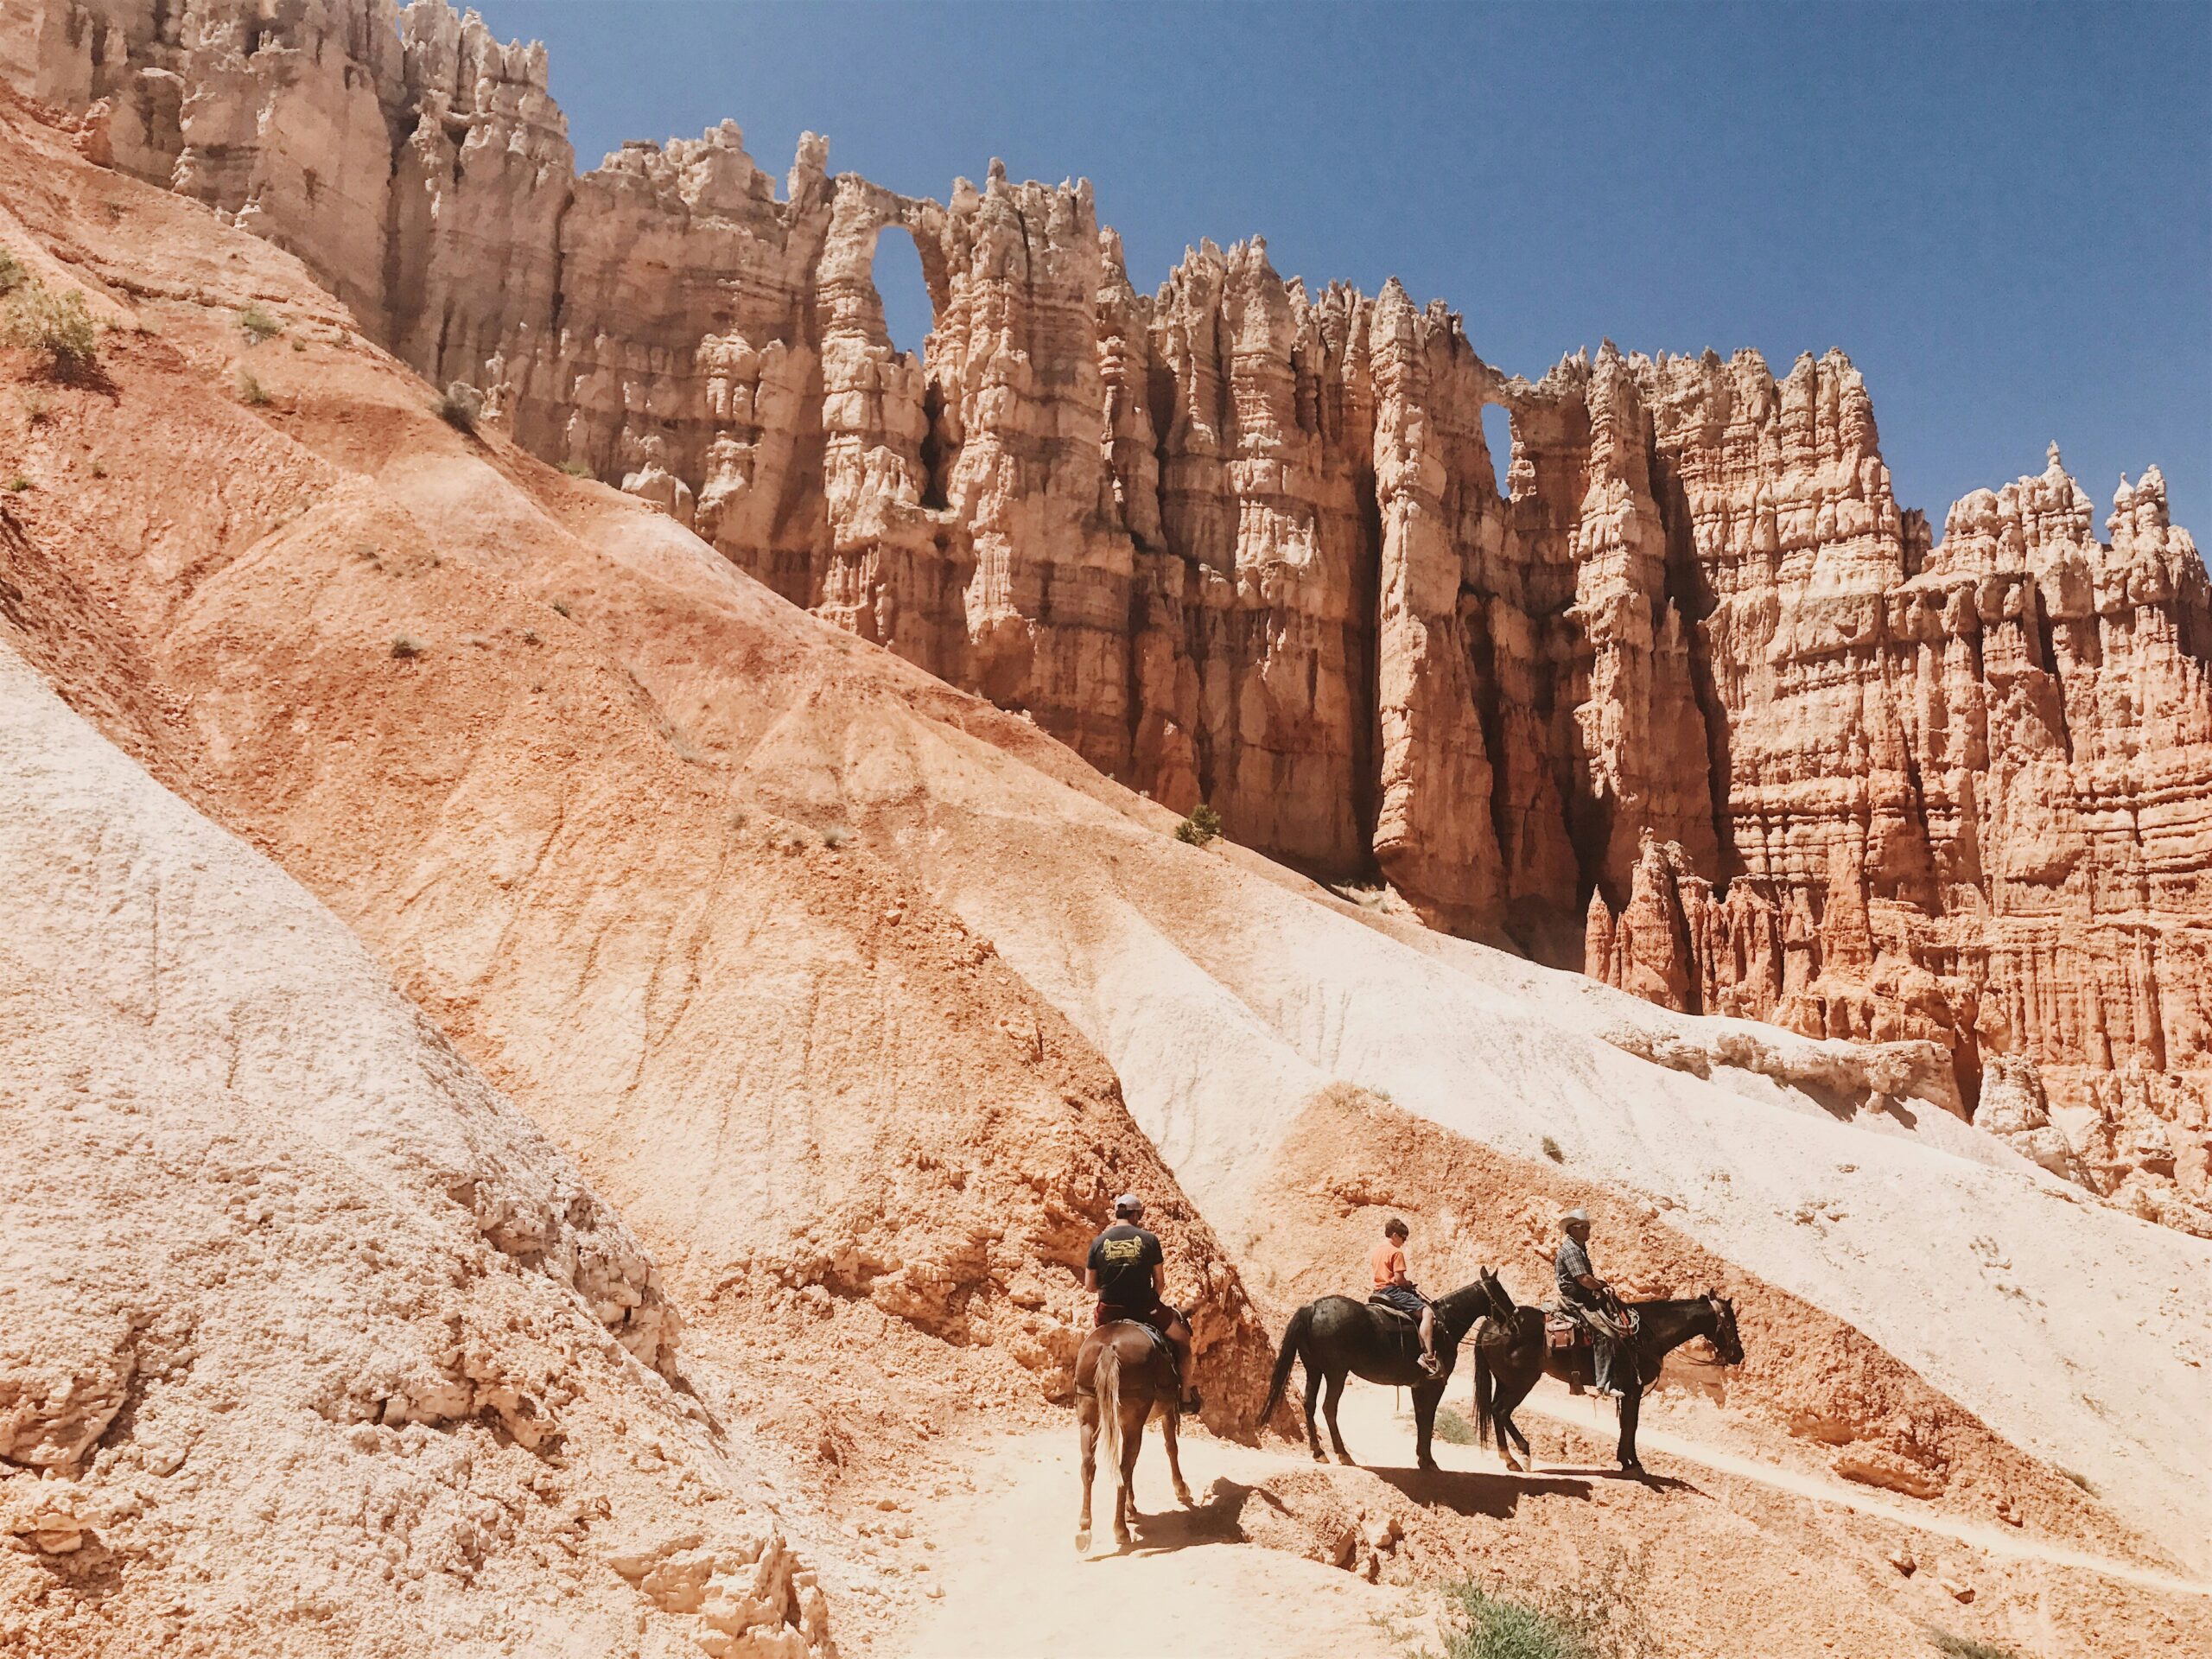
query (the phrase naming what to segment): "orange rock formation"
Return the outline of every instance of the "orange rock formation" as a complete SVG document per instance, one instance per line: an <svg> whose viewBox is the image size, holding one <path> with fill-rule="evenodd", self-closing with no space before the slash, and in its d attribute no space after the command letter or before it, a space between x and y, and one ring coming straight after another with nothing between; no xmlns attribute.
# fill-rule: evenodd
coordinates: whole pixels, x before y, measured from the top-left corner
<svg viewBox="0 0 2212 1659"><path fill-rule="evenodd" d="M1138 293L1085 185L957 181L942 204L826 172L826 143L808 134L780 192L728 122L696 140L631 144L579 178L540 48L505 45L439 0L310 0L271 19L235 1L41 0L0 22L0 62L29 94L79 111L86 154L191 194L302 255L383 340L436 384L462 383L522 444L658 503L784 596L1036 721L1099 767L1179 810L1210 800L1235 838L1327 879L1389 881L1435 925L1503 940L1681 1009L1747 1014L1818 1034L1943 1043L1970 1105L1989 1081L2044 1160L2158 1220L2212 1231L2206 801L2212 800L2212 587L2154 467L2120 489L2099 542L2091 503L2060 466L1955 505L1940 540L1894 499L1863 380L1841 353L1802 358L1778 381L1758 356L1574 355L1534 385L1486 365L1443 305L1283 281L1261 243L1198 246L1153 295ZM893 348L869 271L888 227L914 237L936 316L923 359ZM1510 489L1501 494L1480 417L1494 404L1511 416Z"/></svg>

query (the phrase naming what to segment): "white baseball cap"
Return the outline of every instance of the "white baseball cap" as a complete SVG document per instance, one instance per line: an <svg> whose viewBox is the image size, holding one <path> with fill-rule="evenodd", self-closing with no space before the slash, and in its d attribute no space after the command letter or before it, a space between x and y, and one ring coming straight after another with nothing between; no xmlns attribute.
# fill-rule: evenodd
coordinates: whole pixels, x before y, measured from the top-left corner
<svg viewBox="0 0 2212 1659"><path fill-rule="evenodd" d="M1114 1211L1116 1215L1125 1213L1141 1213L1144 1207L1141 1199L1135 1193L1125 1193L1117 1197L1114 1202Z"/></svg>

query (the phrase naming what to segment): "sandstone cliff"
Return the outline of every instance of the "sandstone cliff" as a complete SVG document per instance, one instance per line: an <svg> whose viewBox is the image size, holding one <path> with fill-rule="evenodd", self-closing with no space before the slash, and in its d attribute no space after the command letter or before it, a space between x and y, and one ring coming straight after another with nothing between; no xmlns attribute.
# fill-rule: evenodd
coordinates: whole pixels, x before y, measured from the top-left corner
<svg viewBox="0 0 2212 1659"><path fill-rule="evenodd" d="M579 178L539 48L503 45L439 0L307 0L271 15L237 1L37 0L0 23L0 60L26 92L79 111L85 152L193 195L307 258L373 334L437 384L468 382L520 443L659 503L778 592L948 680L1026 714L1104 771L1180 810L1209 800L1236 839L1331 880L1390 883L1434 924L1570 963L1678 1009L1749 1014L1818 1034L1940 1041L1971 1104L1987 1077L2045 1159L2150 1217L2210 1229L2212 1014L2203 1005L2212 779L2212 591L2154 468L2120 488L2100 542L2090 503L2061 467L1956 504L1941 539L1893 498L1863 381L1840 353L1801 359L1778 381L1758 357L1572 356L1535 385L1491 369L1442 305L1282 281L1261 243L1197 246L1153 294L1137 290L1086 186L958 181L941 204L827 173L825 143L809 135L781 187L747 156L734 124L666 147L633 143ZM915 238L936 316L923 359L892 348L869 270L878 237L893 228ZM1501 494L1480 417L1493 404L1510 416L1510 490Z"/></svg>

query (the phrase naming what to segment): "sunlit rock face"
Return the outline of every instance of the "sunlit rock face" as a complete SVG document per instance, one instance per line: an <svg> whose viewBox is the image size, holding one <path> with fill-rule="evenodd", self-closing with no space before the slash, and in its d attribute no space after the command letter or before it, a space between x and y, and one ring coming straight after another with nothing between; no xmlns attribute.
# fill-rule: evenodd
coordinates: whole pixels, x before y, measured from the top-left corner
<svg viewBox="0 0 2212 1659"><path fill-rule="evenodd" d="M1033 719L1104 771L1180 810L1211 802L1234 837L1326 880L1390 883L1433 924L1569 963L1674 1007L1753 1016L1825 1035L1942 1042L1969 1103L1998 1078L2001 1119L2037 1159L2160 1220L2209 1230L2207 1084L2212 1084L2212 595L2155 467L2120 487L2105 523L2061 465L1955 504L1941 536L1895 501L1864 381L1841 353L1802 358L1778 381L1758 356L1574 355L1534 385L1489 367L1442 304L1283 280L1261 242L1198 245L1151 294L1138 290L1086 185L957 181L941 203L827 172L827 143L809 134L781 182L754 165L734 123L666 146L633 143L579 177L539 48L503 44L439 0L29 0L0 16L0 67L29 95L79 112L86 153L192 195L299 253L383 340L439 385L464 382L529 449L653 499L785 598ZM920 357L892 347L872 272L879 237L913 237L935 316ZM1492 404L1510 416L1512 454L1493 456L1481 421Z"/></svg>

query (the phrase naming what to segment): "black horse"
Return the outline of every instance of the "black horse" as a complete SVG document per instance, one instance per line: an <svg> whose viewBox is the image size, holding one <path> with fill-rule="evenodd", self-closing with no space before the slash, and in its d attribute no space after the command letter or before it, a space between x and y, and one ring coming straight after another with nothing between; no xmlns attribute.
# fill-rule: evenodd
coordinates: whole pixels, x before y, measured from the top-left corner
<svg viewBox="0 0 2212 1659"><path fill-rule="evenodd" d="M1304 1364L1305 1409L1309 1443L1315 1460L1325 1460L1318 1437L1315 1407L1325 1378L1327 1385L1325 1408L1330 1435L1340 1461L1352 1463L1337 1422L1337 1408L1349 1372L1375 1382L1409 1388L1415 1416L1418 1465L1424 1471L1437 1468L1431 1449L1434 1418L1457 1357L1457 1344L1476 1321L1496 1306L1490 1290L1479 1281L1434 1300L1434 1344L1442 1369L1433 1377L1419 1369L1421 1347L1416 1323L1402 1315L1344 1296L1325 1296L1299 1308L1288 1323L1274 1370L1262 1422L1271 1417L1285 1394L1293 1362Z"/></svg>
<svg viewBox="0 0 2212 1659"><path fill-rule="evenodd" d="M1512 1421L1512 1414L1546 1371L1565 1381L1586 1386L1592 1381L1591 1351L1586 1344L1569 1350L1552 1350L1547 1343L1541 1309L1516 1306L1495 1275L1485 1269L1478 1282L1491 1306L1475 1334L1475 1385L1478 1435L1484 1446L1495 1444L1510 1469L1522 1468L1511 1448L1516 1443L1523 1458L1529 1454L1529 1444ZM1620 1433L1616 1454L1623 1469L1641 1470L1635 1443L1642 1391L1657 1378L1665 1355L1693 1338L1704 1338L1726 1365L1740 1364L1744 1359L1732 1301L1709 1290L1705 1296L1627 1304L1639 1318L1637 1334L1630 1346L1631 1375L1620 1399Z"/></svg>

